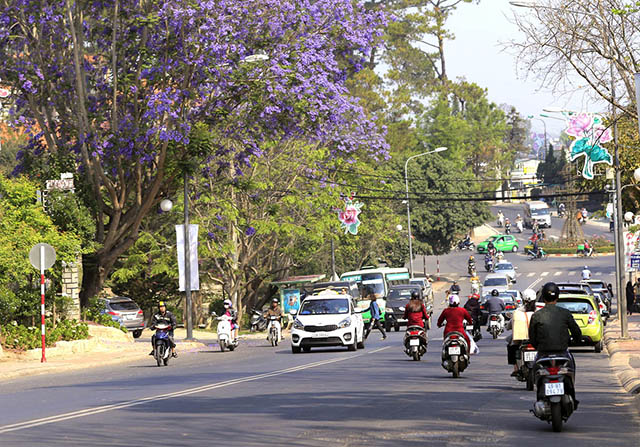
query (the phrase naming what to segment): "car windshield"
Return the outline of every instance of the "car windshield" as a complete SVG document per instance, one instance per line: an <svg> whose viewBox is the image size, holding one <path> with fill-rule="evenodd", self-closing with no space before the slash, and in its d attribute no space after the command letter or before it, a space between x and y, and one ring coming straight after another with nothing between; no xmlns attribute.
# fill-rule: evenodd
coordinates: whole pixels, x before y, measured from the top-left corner
<svg viewBox="0 0 640 447"><path fill-rule="evenodd" d="M495 242L498 237L499 236L493 236L489 238L484 242Z"/></svg>
<svg viewBox="0 0 640 447"><path fill-rule="evenodd" d="M347 281L353 281L357 282L359 288L362 296L365 296L365 289L370 288L376 296L383 297L385 293L384 283L382 273L365 273L365 274L350 276L344 276L340 279Z"/></svg>
<svg viewBox="0 0 640 447"><path fill-rule="evenodd" d="M407 305L408 301L408 299L393 298L388 300L387 299L386 306L389 307L402 307Z"/></svg>
<svg viewBox="0 0 640 447"><path fill-rule="evenodd" d="M496 265L495 269L498 270L513 270L513 268L512 264L508 263L500 263Z"/></svg>
<svg viewBox="0 0 640 447"><path fill-rule="evenodd" d="M560 300L557 304L558 307L564 308L575 314L587 314L594 310L590 303L586 301L578 300L573 301L571 300Z"/></svg>
<svg viewBox="0 0 640 447"><path fill-rule="evenodd" d="M564 288L560 288L561 293L570 294L587 295L588 293L586 290L582 289Z"/></svg>
<svg viewBox="0 0 640 447"><path fill-rule="evenodd" d="M411 295L411 294L414 290L417 291L417 289L401 289L391 288L389 291L388 299L399 299L397 298L409 299Z"/></svg>
<svg viewBox="0 0 640 447"><path fill-rule="evenodd" d="M309 299L304 301L299 314L302 315L314 315L337 314L345 314L349 312L349 304L347 299Z"/></svg>
<svg viewBox="0 0 640 447"><path fill-rule="evenodd" d="M538 208L540 209L535 209L531 210L531 214L535 216L546 215L550 214L550 209L548 208Z"/></svg>
<svg viewBox="0 0 640 447"><path fill-rule="evenodd" d="M499 277L495 278L487 278L484 283L484 286L506 286L507 284L507 279L502 277Z"/></svg>
<svg viewBox="0 0 640 447"><path fill-rule="evenodd" d="M110 306L112 310L121 311L136 311L139 309L136 303L132 301L118 301L114 302L110 302L109 305Z"/></svg>

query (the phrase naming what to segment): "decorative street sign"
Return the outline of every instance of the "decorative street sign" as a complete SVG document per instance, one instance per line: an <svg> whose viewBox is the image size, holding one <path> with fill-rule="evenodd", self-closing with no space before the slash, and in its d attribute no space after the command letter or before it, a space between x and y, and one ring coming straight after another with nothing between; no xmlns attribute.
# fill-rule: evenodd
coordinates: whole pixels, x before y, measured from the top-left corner
<svg viewBox="0 0 640 447"><path fill-rule="evenodd" d="M593 165L600 163L605 163L612 166L613 158L611 154L601 145L612 140L610 129L605 127L601 116L589 113L565 114L567 126L564 132L575 138L570 147L570 160L573 161L584 156L584 165L582 171L582 177L590 180L594 178Z"/></svg>
<svg viewBox="0 0 640 447"><path fill-rule="evenodd" d="M353 194L349 197L344 197L345 206L344 210L338 209L338 217L341 223L341 228L345 229L345 234L350 233L354 235L358 234L358 228L361 223L358 217L363 206L361 202L356 201Z"/></svg>

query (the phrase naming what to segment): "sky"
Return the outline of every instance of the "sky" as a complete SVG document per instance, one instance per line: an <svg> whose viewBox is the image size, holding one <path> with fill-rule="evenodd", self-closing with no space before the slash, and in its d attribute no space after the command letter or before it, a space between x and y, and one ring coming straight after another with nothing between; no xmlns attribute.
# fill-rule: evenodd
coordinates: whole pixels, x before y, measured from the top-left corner
<svg viewBox="0 0 640 447"><path fill-rule="evenodd" d="M461 76L487 89L489 99L499 105L505 103L512 105L525 117L542 113L544 108L551 107L571 110L599 112L603 106L593 102L587 93L587 89L582 89L582 93L569 96L541 89L538 79L519 77L516 68L516 57L504 49L500 43L514 39L521 40L522 36L516 25L510 22L514 11L524 15L529 12L525 9L511 6L508 0L481 0L480 4L461 4L448 20L448 27L455 35L455 40L446 42L445 52L448 76L451 80ZM557 137L564 128L564 122L560 120L545 118L547 131L550 136ZM533 119L531 129L535 132L543 132L544 126L540 119Z"/></svg>

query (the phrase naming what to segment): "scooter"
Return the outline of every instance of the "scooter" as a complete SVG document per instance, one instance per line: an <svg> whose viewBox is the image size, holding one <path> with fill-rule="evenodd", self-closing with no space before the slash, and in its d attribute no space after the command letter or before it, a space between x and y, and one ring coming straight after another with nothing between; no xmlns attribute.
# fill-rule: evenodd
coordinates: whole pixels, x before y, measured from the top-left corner
<svg viewBox="0 0 640 447"><path fill-rule="evenodd" d="M463 239L458 242L457 249L463 251L461 250L466 250L475 251L475 243L471 241L468 241Z"/></svg>
<svg viewBox="0 0 640 447"><path fill-rule="evenodd" d="M534 388L534 375L535 359L537 355L536 349L526 341L522 341L516 355L516 365L518 368L518 372L517 381L526 382L526 389L531 392Z"/></svg>
<svg viewBox="0 0 640 447"><path fill-rule="evenodd" d="M468 264L468 272L469 276L473 277L476 276L476 267L475 262Z"/></svg>
<svg viewBox="0 0 640 447"><path fill-rule="evenodd" d="M538 259L543 260L547 260L548 256L548 254L541 248L539 248L537 254L532 251L533 250L527 249L527 253L529 256L528 260L534 260Z"/></svg>
<svg viewBox="0 0 640 447"><path fill-rule="evenodd" d="M516 224L516 229L517 229L519 233L523 233L524 229L522 221L517 221Z"/></svg>
<svg viewBox="0 0 640 447"><path fill-rule="evenodd" d="M566 422L575 409L574 392L575 372L570 358L564 354L559 355L547 355L537 359L535 369L535 381L537 389L537 399L531 412L540 419L552 424L553 431L560 432L564 421Z"/></svg>
<svg viewBox="0 0 640 447"><path fill-rule="evenodd" d="M267 322L264 317L262 312L256 309L251 310L250 325L250 332L260 331L264 331L267 327Z"/></svg>
<svg viewBox="0 0 640 447"><path fill-rule="evenodd" d="M493 339L495 339L504 332L504 318L497 314L490 314L488 320L488 326L487 331L492 335Z"/></svg>
<svg viewBox="0 0 640 447"><path fill-rule="evenodd" d="M238 345L238 339L232 339L231 319L232 318L226 315L218 316L214 313L212 314L218 321L217 330L218 342L221 352L224 352L227 348L232 352Z"/></svg>
<svg viewBox="0 0 640 447"><path fill-rule="evenodd" d="M280 340L281 330L280 318L276 316L269 316L269 331L267 337L273 347L277 346Z"/></svg>
<svg viewBox="0 0 640 447"><path fill-rule="evenodd" d="M413 358L414 361L420 361L421 357L427 352L428 341L425 329L419 326L409 326L405 333L403 344L407 355Z"/></svg>
<svg viewBox="0 0 640 447"><path fill-rule="evenodd" d="M504 224L504 218L505 217L501 216L499 217L498 217L497 221L497 225L498 227L502 227Z"/></svg>
<svg viewBox="0 0 640 447"><path fill-rule="evenodd" d="M442 355L442 367L449 372L451 372L454 378L458 378L461 372L462 372L469 366L469 350L465 337L459 332L450 332L445 338L443 342Z"/></svg>
<svg viewBox="0 0 640 447"><path fill-rule="evenodd" d="M473 324L467 324L466 329L467 333L470 334L475 342L479 341L482 337L481 332L479 327L477 327Z"/></svg>
<svg viewBox="0 0 640 447"><path fill-rule="evenodd" d="M512 224L509 223L505 224L505 234L511 234L511 225Z"/></svg>
<svg viewBox="0 0 640 447"><path fill-rule="evenodd" d="M494 272L494 263L493 258L487 258L489 259L485 259L485 270L488 272Z"/></svg>
<svg viewBox="0 0 640 447"><path fill-rule="evenodd" d="M157 366L167 366L171 355L171 345L169 339L169 333L172 328L168 323L160 322L154 327L156 328L154 352L154 357L157 362Z"/></svg>

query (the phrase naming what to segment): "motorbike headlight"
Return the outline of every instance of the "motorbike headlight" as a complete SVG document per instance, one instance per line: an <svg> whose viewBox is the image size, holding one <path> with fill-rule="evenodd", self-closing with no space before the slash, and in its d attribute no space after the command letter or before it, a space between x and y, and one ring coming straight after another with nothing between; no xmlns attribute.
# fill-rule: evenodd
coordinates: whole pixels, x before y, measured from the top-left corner
<svg viewBox="0 0 640 447"><path fill-rule="evenodd" d="M304 325L296 318L295 320L294 318L293 326L291 326L295 329L302 330L304 330Z"/></svg>
<svg viewBox="0 0 640 447"><path fill-rule="evenodd" d="M341 328L345 328L350 326L351 325L351 321L350 317L347 317L338 324L338 327Z"/></svg>
<svg viewBox="0 0 640 447"><path fill-rule="evenodd" d="M393 313L393 309L391 308L386 308L385 311L387 313Z"/></svg>

